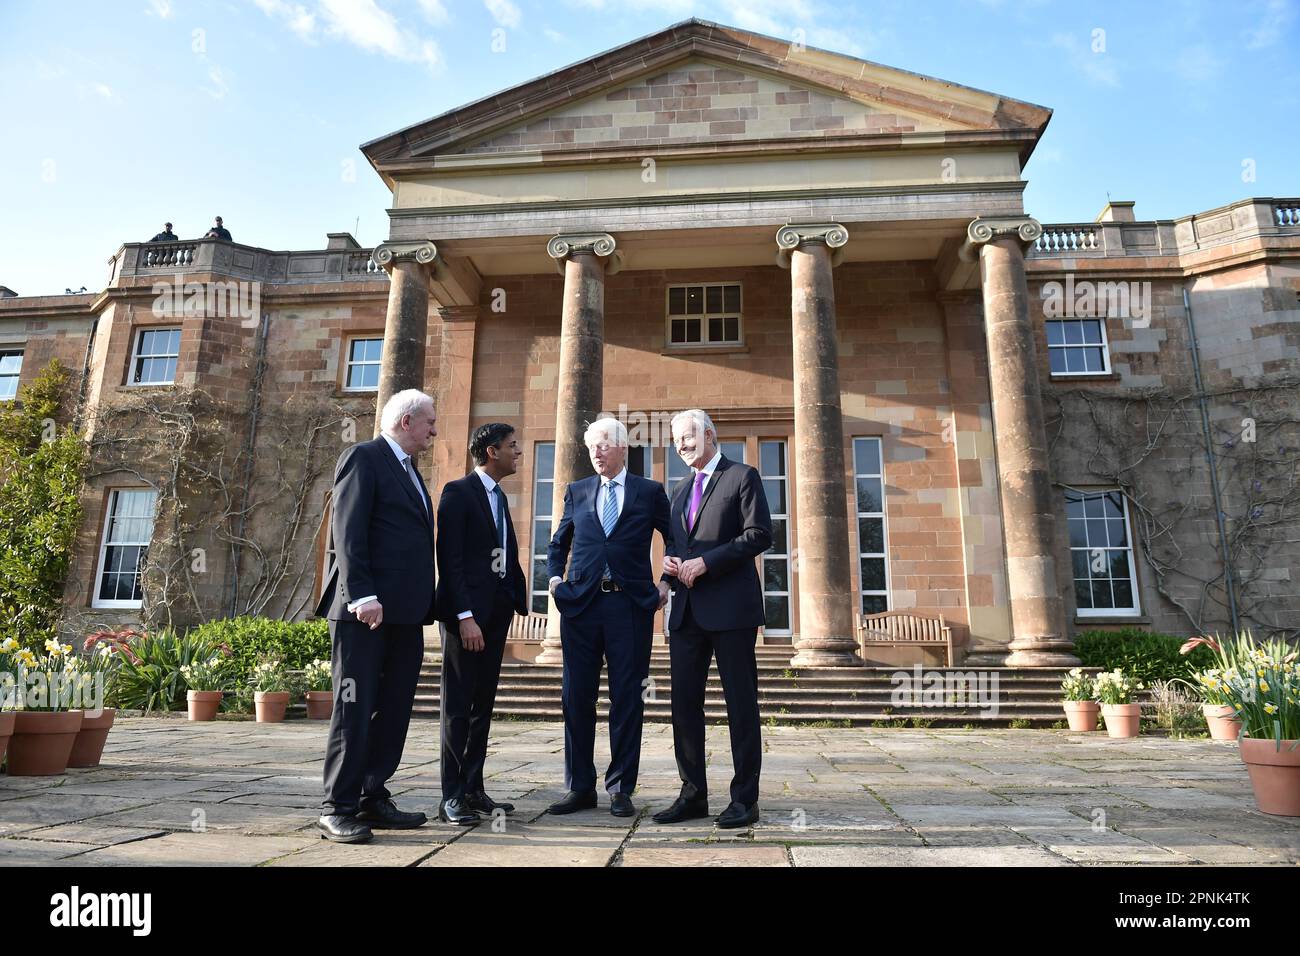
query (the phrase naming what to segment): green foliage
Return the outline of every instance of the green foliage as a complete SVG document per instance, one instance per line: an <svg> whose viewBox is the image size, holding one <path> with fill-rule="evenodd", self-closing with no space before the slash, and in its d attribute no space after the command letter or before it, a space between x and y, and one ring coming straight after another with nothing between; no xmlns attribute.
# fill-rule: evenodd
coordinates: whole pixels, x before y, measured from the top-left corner
<svg viewBox="0 0 1300 956"><path fill-rule="evenodd" d="M130 646L135 658L123 660L118 669L116 685L116 706L150 712L184 708L187 688L181 669L208 660L217 650L216 645L209 640L192 632L182 637L170 630L162 630L132 641Z"/></svg>
<svg viewBox="0 0 1300 956"><path fill-rule="evenodd" d="M83 511L80 500L87 451L81 436L69 428L57 429L68 372L59 362L53 360L36 378L22 389L17 402L0 403L0 618L23 647L36 651L56 635L64 583Z"/></svg>
<svg viewBox="0 0 1300 956"><path fill-rule="evenodd" d="M1158 680L1192 680L1194 670L1214 665L1214 655L1207 647L1195 647L1187 656L1178 653L1186 638L1133 628L1126 628L1112 631L1096 630L1082 632L1075 638L1075 652L1085 667L1107 670L1119 670L1148 687Z"/></svg>
<svg viewBox="0 0 1300 956"><path fill-rule="evenodd" d="M230 649L231 661L228 673L234 686L242 687L252 679L256 667L263 658L279 657L288 669L305 669L318 659L329 660L332 650L327 620L317 619L297 623L258 617L237 617L210 621L191 629L189 634Z"/></svg>
<svg viewBox="0 0 1300 956"><path fill-rule="evenodd" d="M1030 721L1025 718L1015 718L1009 721L1008 727L1012 729L1028 729L1032 726Z"/></svg>

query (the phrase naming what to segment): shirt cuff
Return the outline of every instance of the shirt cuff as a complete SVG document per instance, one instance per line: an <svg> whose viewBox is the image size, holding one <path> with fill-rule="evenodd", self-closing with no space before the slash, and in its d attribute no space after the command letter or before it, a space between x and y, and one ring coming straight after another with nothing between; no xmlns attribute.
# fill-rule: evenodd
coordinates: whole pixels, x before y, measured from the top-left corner
<svg viewBox="0 0 1300 956"><path fill-rule="evenodd" d="M458 613L457 618L459 620L464 620L473 616L473 611L465 611Z"/></svg>
<svg viewBox="0 0 1300 956"><path fill-rule="evenodd" d="M564 580L559 576L553 576L549 579L548 586L548 590L554 587L555 583Z"/></svg>
<svg viewBox="0 0 1300 956"><path fill-rule="evenodd" d="M368 602L377 600L377 595L371 595L352 602L347 605L346 608L349 613L354 613L357 608L367 603Z"/></svg>

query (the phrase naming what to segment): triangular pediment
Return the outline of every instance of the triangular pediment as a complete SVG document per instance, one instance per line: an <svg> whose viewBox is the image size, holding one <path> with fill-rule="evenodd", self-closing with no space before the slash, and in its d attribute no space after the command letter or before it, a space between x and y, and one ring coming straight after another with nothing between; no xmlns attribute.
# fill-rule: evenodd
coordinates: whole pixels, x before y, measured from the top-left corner
<svg viewBox="0 0 1300 956"><path fill-rule="evenodd" d="M690 20L365 144L361 149L382 174L434 163L441 157L470 161L496 154L533 154L546 160L631 149L735 148L737 142L834 141L957 135L1019 141L1022 159L1027 157L1052 113L1043 107L859 59L700 20Z"/></svg>
<svg viewBox="0 0 1300 956"><path fill-rule="evenodd" d="M618 145L635 148L756 139L813 138L826 135L935 132L969 128L950 120L906 111L865 97L856 99L810 85L695 56L668 68L528 120L508 126L450 151L458 155L527 151L546 152Z"/></svg>

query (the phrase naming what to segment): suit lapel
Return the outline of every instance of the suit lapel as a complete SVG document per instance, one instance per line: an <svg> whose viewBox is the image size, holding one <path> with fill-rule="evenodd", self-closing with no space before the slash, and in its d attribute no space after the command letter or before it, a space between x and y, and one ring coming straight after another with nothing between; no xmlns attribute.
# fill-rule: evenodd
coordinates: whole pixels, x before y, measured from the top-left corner
<svg viewBox="0 0 1300 956"><path fill-rule="evenodd" d="M387 462L390 470L399 482L414 505L429 518L431 513L420 497L384 436L375 439L381 450L382 456ZM418 473L418 469L413 469L422 489L424 489L423 482ZM427 489L425 493L427 498Z"/></svg>
<svg viewBox="0 0 1300 956"><path fill-rule="evenodd" d="M472 484L471 493L479 503L489 522L489 526L495 529L496 525L490 498L479 474L475 471L466 477Z"/></svg>
<svg viewBox="0 0 1300 956"><path fill-rule="evenodd" d="M617 533L622 524L622 519L628 512L636 496L635 487L632 473L628 472L625 477L623 499L623 506L620 512L613 530L612 529L610 537Z"/></svg>

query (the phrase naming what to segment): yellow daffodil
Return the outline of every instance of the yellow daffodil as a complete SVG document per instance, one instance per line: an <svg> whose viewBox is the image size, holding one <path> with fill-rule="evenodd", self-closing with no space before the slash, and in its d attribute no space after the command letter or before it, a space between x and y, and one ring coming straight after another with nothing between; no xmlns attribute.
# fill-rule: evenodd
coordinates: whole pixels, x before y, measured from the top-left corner
<svg viewBox="0 0 1300 956"><path fill-rule="evenodd" d="M1272 715L1276 713L1278 709L1276 706L1270 703L1264 703L1264 709L1267 714Z"/></svg>

